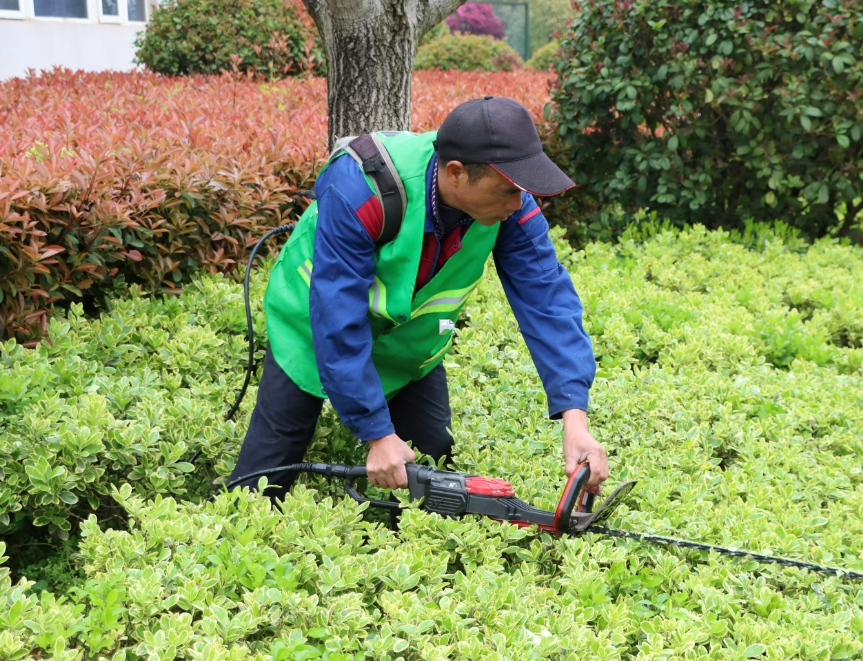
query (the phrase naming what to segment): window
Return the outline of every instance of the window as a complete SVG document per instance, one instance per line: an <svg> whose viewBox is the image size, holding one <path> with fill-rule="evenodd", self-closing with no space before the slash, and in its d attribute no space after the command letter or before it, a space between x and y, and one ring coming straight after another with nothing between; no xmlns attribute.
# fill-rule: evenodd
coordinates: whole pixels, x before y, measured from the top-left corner
<svg viewBox="0 0 863 661"><path fill-rule="evenodd" d="M21 5L21 0L0 0L0 18L22 18L24 17Z"/></svg>
<svg viewBox="0 0 863 661"><path fill-rule="evenodd" d="M84 19L88 18L87 5L87 0L33 0L34 14L37 17L81 18Z"/></svg>
<svg viewBox="0 0 863 661"><path fill-rule="evenodd" d="M114 22L118 23L121 21L120 8L120 0L98 0L100 12L100 20L103 22Z"/></svg>
<svg viewBox="0 0 863 661"><path fill-rule="evenodd" d="M147 16L146 0L98 0L100 8L100 20L103 22L146 22Z"/></svg>
<svg viewBox="0 0 863 661"><path fill-rule="evenodd" d="M128 4L128 21L143 22L147 20L145 0L127 0Z"/></svg>

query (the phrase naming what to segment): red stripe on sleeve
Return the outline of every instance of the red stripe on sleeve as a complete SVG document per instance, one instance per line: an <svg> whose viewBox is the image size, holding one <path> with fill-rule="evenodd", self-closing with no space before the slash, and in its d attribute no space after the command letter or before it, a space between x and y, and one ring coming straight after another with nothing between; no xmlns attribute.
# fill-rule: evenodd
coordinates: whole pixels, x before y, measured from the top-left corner
<svg viewBox="0 0 863 661"><path fill-rule="evenodd" d="M376 196L372 195L360 208L356 210L356 215L374 242L378 240L382 231L383 215L381 204Z"/></svg>
<svg viewBox="0 0 863 661"><path fill-rule="evenodd" d="M540 213L540 209L541 208L537 207L520 219L518 220L518 224L521 225L523 224L533 217Z"/></svg>

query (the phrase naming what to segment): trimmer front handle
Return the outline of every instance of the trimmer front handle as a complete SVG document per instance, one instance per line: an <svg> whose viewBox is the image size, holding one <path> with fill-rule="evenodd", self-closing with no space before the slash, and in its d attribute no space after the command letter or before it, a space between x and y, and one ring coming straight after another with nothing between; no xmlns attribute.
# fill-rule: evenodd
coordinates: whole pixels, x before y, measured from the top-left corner
<svg viewBox="0 0 863 661"><path fill-rule="evenodd" d="M595 498L599 491L599 486L588 486L587 483L590 477L590 468L586 462L577 466L569 478L555 512L554 527L562 533L567 532L571 525L573 512L591 514Z"/></svg>

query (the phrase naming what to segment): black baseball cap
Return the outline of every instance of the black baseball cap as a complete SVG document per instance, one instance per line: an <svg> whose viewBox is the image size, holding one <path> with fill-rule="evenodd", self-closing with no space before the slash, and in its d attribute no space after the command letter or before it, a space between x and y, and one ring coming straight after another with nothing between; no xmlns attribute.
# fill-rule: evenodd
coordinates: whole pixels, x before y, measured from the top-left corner
<svg viewBox="0 0 863 661"><path fill-rule="evenodd" d="M441 159L445 161L457 160L465 164L488 164L518 188L535 195L543 196L556 195L576 185L543 151L541 142L532 119L526 108L511 98L487 96L481 99L470 100L459 105L448 115L439 129L435 145Z"/></svg>

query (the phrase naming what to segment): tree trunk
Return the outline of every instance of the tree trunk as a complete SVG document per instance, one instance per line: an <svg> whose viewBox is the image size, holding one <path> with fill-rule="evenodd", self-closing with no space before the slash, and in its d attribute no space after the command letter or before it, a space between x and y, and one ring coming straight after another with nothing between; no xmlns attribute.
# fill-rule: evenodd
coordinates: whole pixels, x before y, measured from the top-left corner
<svg viewBox="0 0 863 661"><path fill-rule="evenodd" d="M466 0L304 0L322 36L327 61L329 149L341 137L366 133L376 130L410 130L411 66L421 37Z"/></svg>

